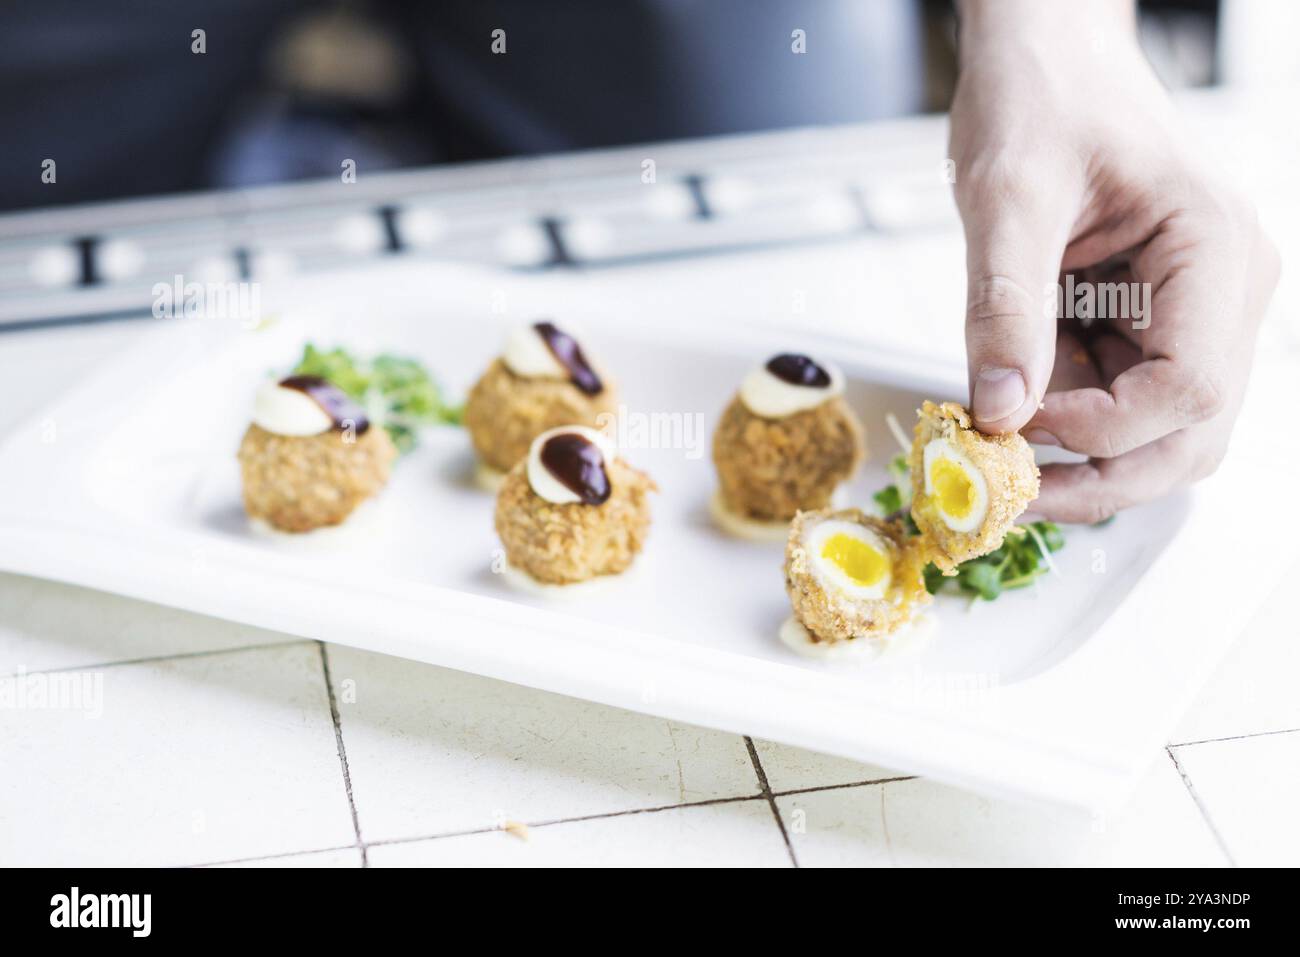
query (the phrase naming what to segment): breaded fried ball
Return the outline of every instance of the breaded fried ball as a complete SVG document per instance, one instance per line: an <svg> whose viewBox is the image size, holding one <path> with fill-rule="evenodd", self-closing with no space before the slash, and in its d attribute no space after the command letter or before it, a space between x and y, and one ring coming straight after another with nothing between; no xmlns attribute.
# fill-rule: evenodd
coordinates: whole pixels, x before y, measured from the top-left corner
<svg viewBox="0 0 1300 957"><path fill-rule="evenodd" d="M785 559L785 583L796 618L815 643L832 643L883 638L910 624L931 598L925 587L923 574L927 561L924 547L897 521L885 521L854 508L800 512L791 524Z"/></svg>
<svg viewBox="0 0 1300 957"><path fill-rule="evenodd" d="M844 400L837 396L812 407L781 418L764 418L751 411L738 394L724 410L713 438L713 457L718 475L723 505L734 514L757 522L789 521L800 510L820 509L830 504L834 490L856 472L866 455L863 428Z"/></svg>
<svg viewBox="0 0 1300 957"><path fill-rule="evenodd" d="M913 494L911 514L930 551L930 560L946 574L953 574L958 563L988 554L1001 546L1006 534L1039 491L1039 475L1030 446L1020 434L986 435L972 428L970 416L961 405L949 402L938 405L927 400L919 411L910 461Z"/></svg>
<svg viewBox="0 0 1300 957"><path fill-rule="evenodd" d="M385 429L373 426L354 436L335 430L305 436L279 435L252 423L244 435L237 453L242 475L244 505L248 515L285 532L305 532L342 523L361 503L374 495L386 484L397 452Z"/></svg>
<svg viewBox="0 0 1300 957"><path fill-rule="evenodd" d="M531 442L539 434L555 427L568 424L599 426L601 413L614 414L618 408L615 390L607 383L596 395L587 395L569 380L544 377L525 377L512 372L503 360L495 359L468 394L463 418L476 452L484 463L504 473L526 456Z"/></svg>
<svg viewBox="0 0 1300 957"><path fill-rule="evenodd" d="M604 463L609 489L608 499L597 505L578 501L558 505L540 496L530 484L527 459L520 461L508 472L498 494L495 512L495 527L510 565L543 584L565 585L626 571L645 543L651 521L649 494L657 488L648 476L618 458L610 457Z"/></svg>

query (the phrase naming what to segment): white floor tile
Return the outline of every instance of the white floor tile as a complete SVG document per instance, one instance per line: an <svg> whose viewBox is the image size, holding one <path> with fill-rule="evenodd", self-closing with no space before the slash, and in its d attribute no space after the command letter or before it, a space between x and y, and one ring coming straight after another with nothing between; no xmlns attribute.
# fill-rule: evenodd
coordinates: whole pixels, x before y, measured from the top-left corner
<svg viewBox="0 0 1300 957"><path fill-rule="evenodd" d="M1295 694L1295 675L1300 673L1300 642L1296 642L1294 581L1300 573L1298 562L1251 621L1230 653L1171 737L1171 742L1180 743L1300 728L1300 695Z"/></svg>
<svg viewBox="0 0 1300 957"><path fill-rule="evenodd" d="M903 772L893 771L882 767L754 738L754 744L770 786L774 792L835 785L860 783L904 776Z"/></svg>
<svg viewBox="0 0 1300 957"><path fill-rule="evenodd" d="M0 572L0 675L65 668L77 668L105 663L296 640L288 636L74 586Z"/></svg>
<svg viewBox="0 0 1300 957"><path fill-rule="evenodd" d="M1238 866L1276 866L1295 867L1300 864L1300 829L1295 822L1300 800L1300 733L1283 733L1185 746L1172 749L1205 810Z"/></svg>
<svg viewBox="0 0 1300 957"><path fill-rule="evenodd" d="M332 850L239 861L213 865L222 868L359 868L362 863L360 848L346 848Z"/></svg>
<svg viewBox="0 0 1300 957"><path fill-rule="evenodd" d="M316 643L307 643L110 667L89 674L102 680L100 717L82 710L39 708L31 689L52 676L28 674L25 704L0 708L0 861L13 865L179 865L248 858L349 844L355 840Z"/></svg>
<svg viewBox="0 0 1300 957"><path fill-rule="evenodd" d="M371 847L368 852L371 867L438 866L501 866L524 867L588 866L684 867L697 866L790 867L789 855L767 801L761 799L616 816L530 828L526 839L501 831Z"/></svg>
<svg viewBox="0 0 1300 957"><path fill-rule="evenodd" d="M490 827L510 818L528 823L758 793L757 780L741 736L690 727L475 676L330 645L329 654L362 834L366 841L410 838Z"/></svg>
<svg viewBox="0 0 1300 957"><path fill-rule="evenodd" d="M1216 866L1226 863L1213 836L1172 763L1163 753L1130 805L1121 812L1097 817L1062 809L1003 803L923 780L827 790L777 798L800 866Z"/></svg>

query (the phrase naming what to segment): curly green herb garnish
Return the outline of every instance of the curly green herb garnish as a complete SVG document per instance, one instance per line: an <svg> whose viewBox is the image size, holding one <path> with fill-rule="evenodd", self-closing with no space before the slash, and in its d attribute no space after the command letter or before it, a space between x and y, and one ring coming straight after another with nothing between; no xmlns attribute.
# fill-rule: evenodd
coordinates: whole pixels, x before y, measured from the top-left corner
<svg viewBox="0 0 1300 957"><path fill-rule="evenodd" d="M399 451L405 453L415 447L418 430L422 427L441 424L460 425L463 408L446 404L437 383L420 362L410 358L382 354L368 361L359 359L340 347L326 351L309 342L291 374L322 376L361 404L371 418L386 429Z"/></svg>

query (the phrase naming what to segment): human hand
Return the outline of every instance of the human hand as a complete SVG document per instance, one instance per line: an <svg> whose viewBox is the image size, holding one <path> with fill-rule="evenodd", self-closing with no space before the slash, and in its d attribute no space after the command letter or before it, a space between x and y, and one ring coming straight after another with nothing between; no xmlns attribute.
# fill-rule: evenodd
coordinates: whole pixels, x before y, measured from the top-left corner
<svg viewBox="0 0 1300 957"><path fill-rule="evenodd" d="M1088 463L1044 466L1041 492L1031 511L1059 521L1094 522L1211 474L1223 456L1248 380L1258 326L1278 277L1278 255L1258 226L1253 209L1204 169L1179 128L1176 113L1137 46L1131 4L1110 0L1089 4L1046 4L1038 0L969 0L961 5L960 76L951 111L951 155L956 167L955 195L966 233L968 285L966 330L973 419L988 434L1020 430L1032 443L1056 445L1089 456ZM1135 283L1127 311L1088 323L1056 319L1057 285L1068 272L1076 283Z"/></svg>

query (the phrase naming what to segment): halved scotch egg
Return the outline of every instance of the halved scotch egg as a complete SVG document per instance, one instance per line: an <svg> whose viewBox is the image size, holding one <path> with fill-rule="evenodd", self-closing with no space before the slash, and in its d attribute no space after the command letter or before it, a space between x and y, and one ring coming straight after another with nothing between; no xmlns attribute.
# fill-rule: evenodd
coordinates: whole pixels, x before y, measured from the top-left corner
<svg viewBox="0 0 1300 957"><path fill-rule="evenodd" d="M936 404L926 400L919 412L911 454L912 500L911 513L924 541L929 544L930 560L948 575L962 562L996 550L1019 515L1038 495L1039 475L1030 446L1020 434L986 435L973 428L967 410L955 403Z"/></svg>
<svg viewBox="0 0 1300 957"><path fill-rule="evenodd" d="M920 609L931 600L922 576L927 561L924 548L910 535L900 521L886 521L852 508L840 510L826 509L799 513L791 524L786 552L785 579L795 618L811 642L818 645L885 638L912 622Z"/></svg>

